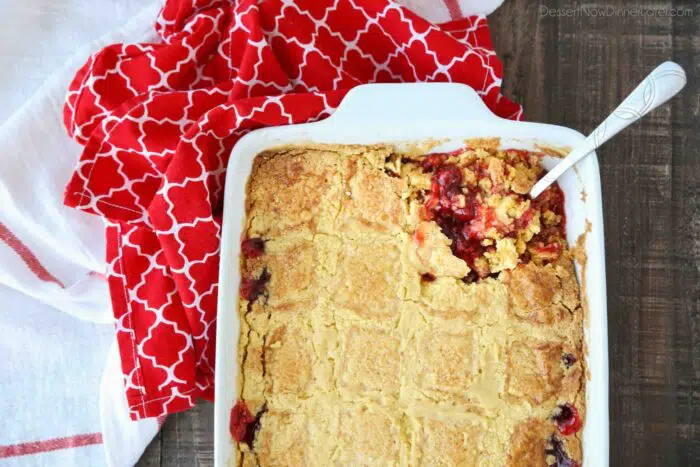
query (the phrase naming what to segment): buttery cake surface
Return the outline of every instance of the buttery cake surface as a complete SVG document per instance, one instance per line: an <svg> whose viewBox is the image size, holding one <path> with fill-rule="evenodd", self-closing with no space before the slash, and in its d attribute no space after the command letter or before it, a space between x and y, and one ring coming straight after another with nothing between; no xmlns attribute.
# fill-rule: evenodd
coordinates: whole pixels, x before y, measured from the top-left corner
<svg viewBox="0 0 700 467"><path fill-rule="evenodd" d="M231 414L231 432L237 444L238 465L344 465L575 466L581 463L581 429L585 413L581 307L572 258L564 237L563 195L556 185L533 202L526 194L541 173L538 155L523 151L499 150L492 140L451 153L424 155L397 154L391 146L293 146L265 152L256 157L247 192L245 229L242 240L239 367L240 397Z"/></svg>

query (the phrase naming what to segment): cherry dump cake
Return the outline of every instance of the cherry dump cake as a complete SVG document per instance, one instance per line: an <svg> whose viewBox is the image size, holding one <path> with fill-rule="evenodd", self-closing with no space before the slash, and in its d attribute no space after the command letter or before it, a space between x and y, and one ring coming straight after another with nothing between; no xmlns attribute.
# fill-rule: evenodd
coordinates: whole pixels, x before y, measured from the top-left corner
<svg viewBox="0 0 700 467"><path fill-rule="evenodd" d="M451 153L429 154L398 153L392 146L291 146L258 154L247 188L246 219L241 246L239 398L231 413L230 426L239 465L376 465L577 466L581 464L581 431L585 414L582 313L571 251L565 240L564 196L556 184L534 201L527 193L542 172L538 153L498 149L498 140L481 140Z"/></svg>

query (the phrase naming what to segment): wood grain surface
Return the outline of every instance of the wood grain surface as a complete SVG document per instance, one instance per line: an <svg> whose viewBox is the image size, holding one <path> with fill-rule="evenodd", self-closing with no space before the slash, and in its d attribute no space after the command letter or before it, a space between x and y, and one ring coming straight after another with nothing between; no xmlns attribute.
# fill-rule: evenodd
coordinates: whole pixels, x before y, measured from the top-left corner
<svg viewBox="0 0 700 467"><path fill-rule="evenodd" d="M504 93L524 105L526 120L564 125L588 134L658 63L672 58L688 71L688 85L682 94L609 142L598 152L603 182L609 333L611 466L700 466L700 84L700 3L696 1L663 1L627 2L612 0L582 4L589 7L628 7L634 5L664 9L677 8L691 9L692 16L582 14L581 3L568 1L508 0L490 19L495 47L505 64ZM213 406L204 403L191 412L170 416L139 462L139 466L210 466L213 458ZM544 6L556 9L579 8L575 16L544 15Z"/></svg>

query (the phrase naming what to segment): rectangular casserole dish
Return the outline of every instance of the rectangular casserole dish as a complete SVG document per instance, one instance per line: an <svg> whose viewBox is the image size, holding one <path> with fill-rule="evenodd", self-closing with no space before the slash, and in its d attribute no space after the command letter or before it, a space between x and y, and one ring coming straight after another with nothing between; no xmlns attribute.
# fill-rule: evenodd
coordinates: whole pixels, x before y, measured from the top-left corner
<svg viewBox="0 0 700 467"><path fill-rule="evenodd" d="M245 213L246 184L255 158L261 151L283 145L308 143L351 144L393 143L398 147L431 139L443 142L435 151L447 151L464 146L464 139L479 137L501 137L501 147L535 150L543 146L570 147L585 137L578 132L565 127L500 119L488 110L474 90L465 85L441 83L418 83L414 84L378 84L361 86L350 91L334 114L321 122L263 129L252 132L240 140L233 150L228 169L224 205L218 310L215 410L215 466L222 466L235 464L235 449L229 430L229 415L237 396L237 357L240 326L237 308L240 277L239 269L240 239ZM567 223L567 240L572 247L590 224L590 232L586 235L584 246L587 260L583 269L577 268L587 306L585 310L584 331L588 377L586 381L587 412L583 434L584 466L608 466L608 387L607 318L602 208L599 171L596 155L592 154L558 181L565 194ZM546 157L543 164L549 168L557 161Z"/></svg>

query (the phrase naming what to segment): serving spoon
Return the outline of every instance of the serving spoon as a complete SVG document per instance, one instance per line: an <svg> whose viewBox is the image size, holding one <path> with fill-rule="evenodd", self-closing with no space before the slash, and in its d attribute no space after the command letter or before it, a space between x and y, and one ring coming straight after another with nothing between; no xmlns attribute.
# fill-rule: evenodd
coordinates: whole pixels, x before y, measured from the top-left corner
<svg viewBox="0 0 700 467"><path fill-rule="evenodd" d="M661 64L648 75L632 92L593 132L580 143L576 145L572 151L533 186L530 192L532 199L537 197L566 171L622 130L644 116L649 112L665 102L682 90L687 81L685 72L681 66L670 61Z"/></svg>

